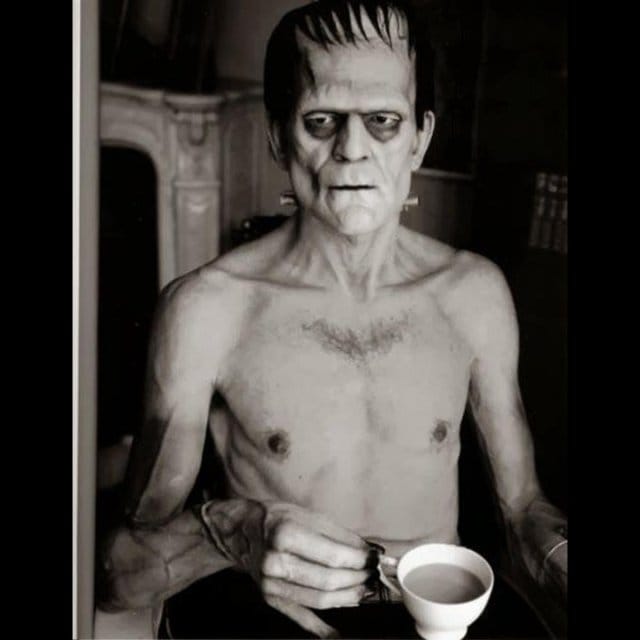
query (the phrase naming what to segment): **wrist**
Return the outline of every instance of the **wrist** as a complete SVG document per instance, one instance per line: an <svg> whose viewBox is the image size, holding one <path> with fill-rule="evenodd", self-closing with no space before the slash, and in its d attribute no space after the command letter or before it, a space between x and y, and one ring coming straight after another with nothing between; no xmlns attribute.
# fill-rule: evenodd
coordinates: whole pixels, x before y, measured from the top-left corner
<svg viewBox="0 0 640 640"><path fill-rule="evenodd" d="M226 560L230 566L243 566L246 558L250 551L250 541L255 538L258 528L261 532L264 516L264 507L254 500L237 499L221 500L215 499L194 508L194 513L202 525L209 542L217 554Z"/></svg>
<svg viewBox="0 0 640 640"><path fill-rule="evenodd" d="M560 569L564 568L566 572L566 553L568 548L567 527L565 522L555 526L546 536L538 551L538 571L537 569L538 582L545 585L557 581L561 573Z"/></svg>
<svg viewBox="0 0 640 640"><path fill-rule="evenodd" d="M527 511L518 521L512 521L511 531L513 535L510 551L518 554L534 580L540 583L545 581L549 566L560 551L566 548L568 528L566 519L556 510L539 509Z"/></svg>
<svg viewBox="0 0 640 640"><path fill-rule="evenodd" d="M549 560L556 551L568 543L568 539L564 539L554 545L546 554L543 560L542 565L544 571Z"/></svg>

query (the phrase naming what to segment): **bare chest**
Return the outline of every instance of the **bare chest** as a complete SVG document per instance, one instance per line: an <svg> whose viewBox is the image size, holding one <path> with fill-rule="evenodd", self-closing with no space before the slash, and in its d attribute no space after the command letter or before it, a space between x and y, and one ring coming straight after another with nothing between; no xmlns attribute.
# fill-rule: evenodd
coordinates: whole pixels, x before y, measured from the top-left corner
<svg viewBox="0 0 640 640"><path fill-rule="evenodd" d="M359 456L365 448L373 455L384 450L409 455L423 455L446 439L454 441L466 401L469 376L470 354L454 327L435 302L402 295L392 296L374 305L351 308L321 295L297 298L285 296L266 300L249 319L242 337L230 357L220 389L234 418L237 439L244 440L245 456L251 451L275 460L287 460L287 464L303 467L311 460L327 459L350 452Z"/></svg>

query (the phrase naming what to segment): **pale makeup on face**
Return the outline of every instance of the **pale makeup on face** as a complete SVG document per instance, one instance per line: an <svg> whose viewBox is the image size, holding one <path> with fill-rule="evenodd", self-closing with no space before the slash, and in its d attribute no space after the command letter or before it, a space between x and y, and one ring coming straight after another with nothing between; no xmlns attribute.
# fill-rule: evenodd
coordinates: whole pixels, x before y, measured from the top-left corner
<svg viewBox="0 0 640 640"><path fill-rule="evenodd" d="M304 74L300 94L290 126L286 167L301 208L345 235L358 235L374 231L388 223L396 223L410 188L411 172L420 166L432 129L432 120L425 119L425 130L418 130L414 117L415 89L414 61L409 57L406 40L394 39L392 48L378 38L358 41L357 45L336 45L326 49L299 35L310 74Z"/></svg>

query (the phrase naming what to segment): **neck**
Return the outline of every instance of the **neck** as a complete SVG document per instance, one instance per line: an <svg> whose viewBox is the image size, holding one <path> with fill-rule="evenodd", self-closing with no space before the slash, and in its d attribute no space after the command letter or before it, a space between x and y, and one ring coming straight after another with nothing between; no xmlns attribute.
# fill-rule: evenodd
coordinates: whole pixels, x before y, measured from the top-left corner
<svg viewBox="0 0 640 640"><path fill-rule="evenodd" d="M369 299L374 296L378 288L386 282L386 276L394 264L399 223L398 218L391 219L381 227L370 233L356 236L347 236L340 233L322 221L311 215L300 212L297 226L296 239L290 255L294 269L304 270L305 275L323 286L338 287L351 296L360 299Z"/></svg>

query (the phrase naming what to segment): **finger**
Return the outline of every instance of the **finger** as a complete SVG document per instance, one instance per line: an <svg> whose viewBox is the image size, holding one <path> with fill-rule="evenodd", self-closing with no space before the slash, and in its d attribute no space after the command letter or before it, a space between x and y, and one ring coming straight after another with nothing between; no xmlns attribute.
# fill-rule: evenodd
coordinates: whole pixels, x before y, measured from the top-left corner
<svg viewBox="0 0 640 640"><path fill-rule="evenodd" d="M379 557L381 565L386 567L393 568L397 568L399 561L397 558L392 557L382 554Z"/></svg>
<svg viewBox="0 0 640 640"><path fill-rule="evenodd" d="M380 568L385 575L397 576L397 568L399 561L398 559L385 555L380 555L379 558Z"/></svg>
<svg viewBox="0 0 640 640"><path fill-rule="evenodd" d="M289 602L277 596L268 596L264 599L270 606L284 614L307 631L321 638L339 638L340 636L337 630L327 624L314 613L306 608L293 602Z"/></svg>
<svg viewBox="0 0 640 640"><path fill-rule="evenodd" d="M316 609L323 609L358 606L363 597L371 591L364 585L331 591L325 591L299 585L277 578L265 578L261 582L261 588L264 595L275 596Z"/></svg>
<svg viewBox="0 0 640 640"><path fill-rule="evenodd" d="M358 534L343 527L332 520L325 514L313 511L294 505L286 503L280 505L281 509L275 509L273 513L280 513L294 520L304 527L322 534L338 542L361 549L369 548L366 541Z"/></svg>
<svg viewBox="0 0 640 640"><path fill-rule="evenodd" d="M367 548L358 549L348 545L334 541L321 534L311 531L295 522L290 521L285 523L275 531L272 542L273 548L277 551L290 553L298 556L306 560L334 568L363 569L367 566L369 552Z"/></svg>
<svg viewBox="0 0 640 640"><path fill-rule="evenodd" d="M265 557L262 569L265 576L282 579L299 585L327 591L342 589L363 584L372 574L372 570L336 569L329 568L315 563L309 562L297 556L284 552L268 552Z"/></svg>
<svg viewBox="0 0 640 640"><path fill-rule="evenodd" d="M323 515L312 512L309 515L308 525L310 529L314 530L337 542L367 551L370 547L364 539L354 532L344 528ZM306 518L300 524L307 525Z"/></svg>

